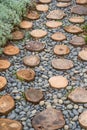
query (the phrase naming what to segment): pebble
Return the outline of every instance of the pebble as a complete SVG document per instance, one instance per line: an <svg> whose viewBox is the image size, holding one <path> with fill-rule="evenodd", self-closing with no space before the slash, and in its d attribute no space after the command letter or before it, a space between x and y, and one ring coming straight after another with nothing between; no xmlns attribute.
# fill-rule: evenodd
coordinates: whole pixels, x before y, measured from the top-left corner
<svg viewBox="0 0 87 130"><path fill-rule="evenodd" d="M68 109L72 109L73 108L72 104L71 104L67 105L67 107Z"/></svg>
<svg viewBox="0 0 87 130"><path fill-rule="evenodd" d="M65 125L64 128L64 130L69 130L69 126L67 125Z"/></svg>

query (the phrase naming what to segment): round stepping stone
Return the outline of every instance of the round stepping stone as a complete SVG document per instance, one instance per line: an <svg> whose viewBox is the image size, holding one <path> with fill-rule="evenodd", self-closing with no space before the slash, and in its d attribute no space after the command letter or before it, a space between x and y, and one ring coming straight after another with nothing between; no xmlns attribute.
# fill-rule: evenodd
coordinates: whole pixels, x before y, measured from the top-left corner
<svg viewBox="0 0 87 130"><path fill-rule="evenodd" d="M35 72L31 69L22 69L18 71L17 72L17 77L22 80L24 80L28 82L34 80L35 76Z"/></svg>
<svg viewBox="0 0 87 130"><path fill-rule="evenodd" d="M40 0L38 1L44 4L47 4L51 2L51 0Z"/></svg>
<svg viewBox="0 0 87 130"><path fill-rule="evenodd" d="M65 55L69 53L70 51L70 50L67 45L55 45L54 49L54 53L58 55Z"/></svg>
<svg viewBox="0 0 87 130"><path fill-rule="evenodd" d="M34 11L32 11L28 13L27 18L32 19L30 20L35 20L39 19L40 15L39 16L38 12Z"/></svg>
<svg viewBox="0 0 87 130"><path fill-rule="evenodd" d="M62 70L66 70L70 69L74 66L72 61L71 60L63 59L53 59L52 61L52 65L55 69Z"/></svg>
<svg viewBox="0 0 87 130"><path fill-rule="evenodd" d="M50 78L49 81L50 86L54 88L61 89L67 87L68 83L68 81L65 77L61 76L54 76Z"/></svg>
<svg viewBox="0 0 87 130"><path fill-rule="evenodd" d="M28 42L28 44L26 45L26 49L30 51L35 51L39 52L43 50L45 48L45 44L38 41L32 41Z"/></svg>
<svg viewBox="0 0 87 130"><path fill-rule="evenodd" d="M24 38L24 33L20 31L16 31L12 33L12 40L20 40Z"/></svg>
<svg viewBox="0 0 87 130"><path fill-rule="evenodd" d="M85 41L84 38L83 38L79 36L73 36L70 42L72 45L76 46L80 46L85 45Z"/></svg>
<svg viewBox="0 0 87 130"><path fill-rule="evenodd" d="M87 15L87 7L81 6L82 5L77 5L73 7L72 6L71 13L73 13L81 15Z"/></svg>
<svg viewBox="0 0 87 130"><path fill-rule="evenodd" d="M43 98L43 94L41 90L33 89L35 88L31 88L27 90L26 89L25 94L26 98L28 101L36 104L40 102Z"/></svg>
<svg viewBox="0 0 87 130"><path fill-rule="evenodd" d="M77 88L71 92L68 97L69 99L76 103L87 103L87 90L84 88Z"/></svg>
<svg viewBox="0 0 87 130"><path fill-rule="evenodd" d="M87 50L84 50L80 51L78 55L79 57L80 58L85 61L87 61Z"/></svg>
<svg viewBox="0 0 87 130"><path fill-rule="evenodd" d="M17 121L9 119L5 118L7 119L3 118L1 118L0 121L0 130L22 130L22 124Z"/></svg>
<svg viewBox="0 0 87 130"><path fill-rule="evenodd" d="M52 12L51 10L47 16L48 19L53 19L55 20L58 19L56 20L60 19L64 19L62 18L66 16L66 15L63 10L53 10Z"/></svg>
<svg viewBox="0 0 87 130"><path fill-rule="evenodd" d="M44 4L38 4L37 6L36 4L36 9L39 11L47 12L48 10L48 5Z"/></svg>
<svg viewBox="0 0 87 130"><path fill-rule="evenodd" d="M47 27L52 28L56 28L62 26L62 22L56 21L47 21L46 24Z"/></svg>
<svg viewBox="0 0 87 130"><path fill-rule="evenodd" d="M55 110L57 109L48 108L50 109L47 109L41 112L34 117L32 121L32 124L35 130L39 130L43 129L44 130L53 130L61 128L64 126L65 122L64 118L61 111L59 110Z"/></svg>
<svg viewBox="0 0 87 130"><path fill-rule="evenodd" d="M14 99L8 94L3 96L0 98L0 114L4 115L7 114L14 109L15 105Z"/></svg>
<svg viewBox="0 0 87 130"><path fill-rule="evenodd" d="M0 91L4 89L7 83L7 81L5 77L0 76Z"/></svg>
<svg viewBox="0 0 87 130"><path fill-rule="evenodd" d="M79 117L79 123L80 123L82 127L87 128L87 110L83 112L82 112Z"/></svg>
<svg viewBox="0 0 87 130"><path fill-rule="evenodd" d="M57 41L61 41L66 40L66 36L61 32L57 32L55 33L50 37L54 40Z"/></svg>
<svg viewBox="0 0 87 130"><path fill-rule="evenodd" d="M31 29L33 25L33 23L32 22L26 21L25 20L20 23L20 28L25 29Z"/></svg>
<svg viewBox="0 0 87 130"><path fill-rule="evenodd" d="M56 0L59 2L70 2L72 0Z"/></svg>
<svg viewBox="0 0 87 130"><path fill-rule="evenodd" d="M84 21L85 21L83 17L78 16L74 16L70 18L69 21L73 23L84 23Z"/></svg>
<svg viewBox="0 0 87 130"><path fill-rule="evenodd" d="M37 38L42 38L46 36L47 34L47 32L43 30L39 29L35 29L37 30L30 31L32 32L30 33L32 37Z"/></svg>
<svg viewBox="0 0 87 130"><path fill-rule="evenodd" d="M18 47L13 45L7 45L3 50L4 54L11 56L18 54L20 51Z"/></svg>
<svg viewBox="0 0 87 130"><path fill-rule="evenodd" d="M40 61L40 57L35 55L31 55L29 56L25 56L23 60L24 64L31 67L35 67L35 66L39 65Z"/></svg>
<svg viewBox="0 0 87 130"><path fill-rule="evenodd" d="M8 60L4 59L0 59L0 71L4 70L9 68L11 64L10 63Z"/></svg>
<svg viewBox="0 0 87 130"><path fill-rule="evenodd" d="M70 33L76 34L81 33L84 31L79 27L74 25L70 25L68 26L67 26L63 29L66 29L64 30Z"/></svg>
<svg viewBox="0 0 87 130"><path fill-rule="evenodd" d="M64 2L60 2L56 5L59 7L61 7L61 8L70 6L70 2L66 3Z"/></svg>
<svg viewBox="0 0 87 130"><path fill-rule="evenodd" d="M79 4L87 4L87 0L76 0L76 3Z"/></svg>

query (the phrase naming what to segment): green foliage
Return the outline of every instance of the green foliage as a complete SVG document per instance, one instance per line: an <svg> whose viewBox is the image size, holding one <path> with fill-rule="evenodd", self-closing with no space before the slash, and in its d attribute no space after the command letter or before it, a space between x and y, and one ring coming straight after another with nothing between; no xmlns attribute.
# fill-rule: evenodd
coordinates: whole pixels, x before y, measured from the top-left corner
<svg viewBox="0 0 87 130"><path fill-rule="evenodd" d="M85 36L85 41L87 45L87 36Z"/></svg>
<svg viewBox="0 0 87 130"><path fill-rule="evenodd" d="M86 33L87 31L87 23L83 26L83 29Z"/></svg>
<svg viewBox="0 0 87 130"><path fill-rule="evenodd" d="M19 24L22 18L26 13L27 9L28 9L30 4L30 0L0 0L0 46L4 46L6 43L7 39L10 39L11 38L11 34L10 36L12 30L14 26Z"/></svg>

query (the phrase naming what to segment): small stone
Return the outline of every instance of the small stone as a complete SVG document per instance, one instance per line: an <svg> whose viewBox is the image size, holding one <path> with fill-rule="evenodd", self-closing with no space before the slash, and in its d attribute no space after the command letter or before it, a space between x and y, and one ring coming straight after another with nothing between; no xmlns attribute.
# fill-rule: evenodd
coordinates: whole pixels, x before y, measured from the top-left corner
<svg viewBox="0 0 87 130"><path fill-rule="evenodd" d="M84 23L84 21L85 21L83 17L79 16L74 16L70 18L69 21L73 23Z"/></svg>
<svg viewBox="0 0 87 130"><path fill-rule="evenodd" d="M37 38L41 38L46 36L47 34L47 32L43 30L39 29L35 29L37 30L30 31L32 32L30 33L32 37Z"/></svg>
<svg viewBox="0 0 87 130"><path fill-rule="evenodd" d="M27 89L25 92L25 96L28 101L36 104L37 103L39 103L43 98L43 94L41 90L33 89L35 88L29 88L31 89Z"/></svg>
<svg viewBox="0 0 87 130"><path fill-rule="evenodd" d="M45 48L45 44L38 41L32 41L28 42L28 44L26 45L26 49L30 51L37 51L37 52L41 51Z"/></svg>
<svg viewBox="0 0 87 130"><path fill-rule="evenodd" d="M18 71L17 72L17 76L20 80L24 80L28 82L34 80L35 76L35 72L31 69L22 69Z"/></svg>
<svg viewBox="0 0 87 130"><path fill-rule="evenodd" d="M26 17L32 20L34 20L39 19L40 15L39 16L38 12L34 11L30 11Z"/></svg>
<svg viewBox="0 0 87 130"><path fill-rule="evenodd" d="M60 19L61 19L66 16L66 15L63 10L53 10L52 12L51 10L47 16L48 19L52 19L56 20L57 18L57 20Z"/></svg>
<svg viewBox="0 0 87 130"><path fill-rule="evenodd" d="M66 29L64 30L70 33L76 34L81 33L84 31L79 27L75 25L70 25L68 26L67 26L63 29Z"/></svg>
<svg viewBox="0 0 87 130"><path fill-rule="evenodd" d="M24 38L24 33L20 31L15 31L13 32L12 33L12 40L20 40Z"/></svg>
<svg viewBox="0 0 87 130"><path fill-rule="evenodd" d="M43 128L45 130L52 130L50 129L55 130L55 128L58 129L63 127L65 123L65 121L61 111L59 110L54 109L50 108L48 109L47 109L43 111L38 114L33 118L32 123L33 127L38 130Z"/></svg>
<svg viewBox="0 0 87 130"><path fill-rule="evenodd" d="M39 65L40 61L40 57L35 55L31 55L29 56L25 56L23 59L24 64L31 67L35 67L35 66Z"/></svg>
<svg viewBox="0 0 87 130"><path fill-rule="evenodd" d="M15 106L15 103L13 98L8 94L3 96L0 98L0 114L4 115L9 113Z"/></svg>
<svg viewBox="0 0 87 130"><path fill-rule="evenodd" d="M63 100L59 99L58 103L59 101L59 104L63 104Z"/></svg>
<svg viewBox="0 0 87 130"><path fill-rule="evenodd" d="M54 40L57 41L61 41L66 40L66 36L61 32L57 32L55 33L50 37Z"/></svg>
<svg viewBox="0 0 87 130"><path fill-rule="evenodd" d="M64 128L64 130L69 130L69 126L67 125L65 125Z"/></svg>
<svg viewBox="0 0 87 130"><path fill-rule="evenodd" d="M78 109L78 105L75 104L74 107L76 109Z"/></svg>
<svg viewBox="0 0 87 130"><path fill-rule="evenodd" d="M84 50L80 51L78 55L80 59L85 60L83 61L87 61L87 50Z"/></svg>
<svg viewBox="0 0 87 130"><path fill-rule="evenodd" d="M31 29L33 25L33 23L29 21L23 20L20 24L20 26L19 24L20 28L25 29Z"/></svg>
<svg viewBox="0 0 87 130"><path fill-rule="evenodd" d="M10 44L11 45L7 45L3 50L4 54L11 56L16 55L20 52L20 51L18 47Z"/></svg>
<svg viewBox="0 0 87 130"><path fill-rule="evenodd" d="M68 97L69 99L76 103L87 103L87 90L84 89L86 88L77 88L71 92Z"/></svg>
<svg viewBox="0 0 87 130"><path fill-rule="evenodd" d="M79 119L79 123L80 123L82 127L87 128L87 111L84 111L84 112L80 114Z"/></svg>
<svg viewBox="0 0 87 130"><path fill-rule="evenodd" d="M53 21L48 21L46 22L46 26L50 28L57 28L61 26L62 26L62 22L51 20Z"/></svg>
<svg viewBox="0 0 87 130"><path fill-rule="evenodd" d="M72 109L73 108L72 104L71 104L67 105L67 107L68 109Z"/></svg>
<svg viewBox="0 0 87 130"><path fill-rule="evenodd" d="M37 10L40 11L47 12L48 10L48 5L44 4L37 4L36 7Z"/></svg>
<svg viewBox="0 0 87 130"><path fill-rule="evenodd" d="M54 53L57 55L65 55L69 53L70 51L69 47L66 45L55 45L54 49Z"/></svg>
<svg viewBox="0 0 87 130"><path fill-rule="evenodd" d="M60 70L65 70L70 69L74 66L72 61L71 60L63 59L54 59L53 58L52 63L53 68Z"/></svg>
<svg viewBox="0 0 87 130"><path fill-rule="evenodd" d="M22 130L22 128L23 128L21 123L17 121L9 119L7 119L3 118L5 119L1 118L0 121L0 130L7 130L5 129L10 130Z"/></svg>
<svg viewBox="0 0 87 130"><path fill-rule="evenodd" d="M4 89L7 83L7 81L5 77L0 76L0 91Z"/></svg>
<svg viewBox="0 0 87 130"><path fill-rule="evenodd" d="M70 6L70 2L66 3L68 2L59 2L57 5L57 6L62 8Z"/></svg>
<svg viewBox="0 0 87 130"><path fill-rule="evenodd" d="M71 0L56 0L59 2L71 2Z"/></svg>
<svg viewBox="0 0 87 130"><path fill-rule="evenodd" d="M77 36L73 36L70 42L72 45L79 46L85 45L85 41L83 37Z"/></svg>
<svg viewBox="0 0 87 130"><path fill-rule="evenodd" d="M87 15L87 7L80 5L75 5L77 6L73 6L71 10L71 13L73 13L81 15Z"/></svg>
<svg viewBox="0 0 87 130"><path fill-rule="evenodd" d="M51 87L59 89L64 88L68 85L68 80L62 76L54 76L49 79L49 83L51 86Z"/></svg>
<svg viewBox="0 0 87 130"><path fill-rule="evenodd" d="M51 2L51 0L40 0L38 1L44 4L47 4Z"/></svg>
<svg viewBox="0 0 87 130"><path fill-rule="evenodd" d="M44 101L40 101L39 105L40 103L40 106L42 106L44 105Z"/></svg>
<svg viewBox="0 0 87 130"><path fill-rule="evenodd" d="M5 70L9 68L11 64L10 63L7 59L2 59L1 57L0 62L0 71Z"/></svg>

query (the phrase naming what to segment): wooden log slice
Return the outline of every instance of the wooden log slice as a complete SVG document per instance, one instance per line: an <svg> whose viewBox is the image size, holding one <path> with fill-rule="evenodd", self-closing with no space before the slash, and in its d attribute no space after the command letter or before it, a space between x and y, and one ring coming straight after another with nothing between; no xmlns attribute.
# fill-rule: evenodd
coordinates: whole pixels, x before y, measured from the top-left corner
<svg viewBox="0 0 87 130"><path fill-rule="evenodd" d="M66 15L63 10L53 10L52 12L51 10L47 16L48 19L52 19L57 20L55 19L59 20L57 19L63 19Z"/></svg>
<svg viewBox="0 0 87 130"><path fill-rule="evenodd" d="M85 21L83 17L79 16L74 16L70 18L69 21L73 23L84 23L84 21Z"/></svg>
<svg viewBox="0 0 87 130"><path fill-rule="evenodd" d="M36 104L40 102L43 98L43 94L41 90L33 89L35 88L31 88L25 91L25 96L28 101Z"/></svg>
<svg viewBox="0 0 87 130"><path fill-rule="evenodd" d="M57 5L57 6L62 8L70 6L71 3L69 2L64 3L66 2L59 2Z"/></svg>
<svg viewBox="0 0 87 130"><path fill-rule="evenodd" d="M53 58L52 63L53 68L60 70L66 70L70 69L74 66L72 61L71 60L63 59L54 59Z"/></svg>
<svg viewBox="0 0 87 130"><path fill-rule="evenodd" d="M46 22L46 26L50 28L56 28L62 26L62 22L56 21L52 20L54 21L48 21Z"/></svg>
<svg viewBox="0 0 87 130"><path fill-rule="evenodd" d="M66 29L64 30L70 33L76 34L81 33L84 31L79 27L74 25L70 25L68 26L67 26L63 29Z"/></svg>
<svg viewBox="0 0 87 130"><path fill-rule="evenodd" d="M7 59L0 59L0 71L5 70L9 68L11 64L10 63Z"/></svg>
<svg viewBox="0 0 87 130"><path fill-rule="evenodd" d="M0 91L4 89L7 83L7 81L5 77L0 76Z"/></svg>
<svg viewBox="0 0 87 130"><path fill-rule="evenodd" d="M81 46L86 44L84 38L79 36L73 36L70 42L72 45L77 46Z"/></svg>
<svg viewBox="0 0 87 130"><path fill-rule="evenodd" d="M12 34L12 40L20 40L24 38L24 33L20 31L16 31L12 32L11 36Z"/></svg>
<svg viewBox="0 0 87 130"><path fill-rule="evenodd" d="M45 44L38 41L32 41L28 42L28 44L26 45L26 49L30 51L35 51L39 52L43 50L45 48Z"/></svg>
<svg viewBox="0 0 87 130"><path fill-rule="evenodd" d="M22 124L20 122L13 120L9 119L5 118L7 119L4 118L1 118L0 121L0 130L22 130Z"/></svg>
<svg viewBox="0 0 87 130"><path fill-rule="evenodd" d="M0 98L0 114L3 115L7 114L14 109L15 105L14 99L8 94L3 96Z"/></svg>
<svg viewBox="0 0 87 130"><path fill-rule="evenodd" d="M26 17L32 20L36 20L40 18L40 16L38 12L34 11L30 11Z"/></svg>
<svg viewBox="0 0 87 130"><path fill-rule="evenodd" d="M24 64L31 67L35 67L35 66L39 65L40 61L40 57L35 55L31 55L29 56L25 56L23 60Z"/></svg>
<svg viewBox="0 0 87 130"><path fill-rule="evenodd" d="M49 83L51 87L59 89L66 88L68 84L68 81L65 77L61 76L54 76L49 79Z"/></svg>
<svg viewBox="0 0 87 130"><path fill-rule="evenodd" d="M61 111L59 110L54 109L50 108L51 109L47 109L41 112L34 117L32 121L32 124L35 130L55 130L63 127L65 123L65 121Z"/></svg>
<svg viewBox="0 0 87 130"><path fill-rule="evenodd" d="M79 4L83 4L83 5L87 4L87 0L76 0L76 3Z"/></svg>
<svg viewBox="0 0 87 130"><path fill-rule="evenodd" d="M66 45L55 45L54 49L54 53L57 55L65 55L71 52L70 51L70 50L68 46Z"/></svg>
<svg viewBox="0 0 87 130"><path fill-rule="evenodd" d="M16 55L20 52L19 48L17 46L11 45L7 45L3 50L4 54L11 56Z"/></svg>
<svg viewBox="0 0 87 130"><path fill-rule="evenodd" d="M84 88L77 88L71 92L68 96L69 99L76 103L87 103L87 90Z"/></svg>
<svg viewBox="0 0 87 130"><path fill-rule="evenodd" d="M87 50L83 50L79 52L78 57L83 60L86 61L87 61Z"/></svg>
<svg viewBox="0 0 87 130"><path fill-rule="evenodd" d="M79 119L79 123L80 123L82 127L87 128L87 110L85 111L84 111L80 114Z"/></svg>
<svg viewBox="0 0 87 130"><path fill-rule="evenodd" d="M51 0L40 0L38 1L44 4L47 4L51 2Z"/></svg>
<svg viewBox="0 0 87 130"><path fill-rule="evenodd" d="M47 32L43 30L39 29L35 29L37 30L30 31L32 32L30 33L32 37L37 38L42 38L46 36L47 34Z"/></svg>
<svg viewBox="0 0 87 130"><path fill-rule="evenodd" d="M47 12L49 7L47 6L49 5L43 4L37 4L36 7L37 10L40 11Z"/></svg>
<svg viewBox="0 0 87 130"><path fill-rule="evenodd" d="M77 6L73 6L71 10L71 13L73 13L81 15L87 15L87 7L80 5L75 5Z"/></svg>
<svg viewBox="0 0 87 130"><path fill-rule="evenodd" d="M33 23L29 21L23 20L20 24L20 26L19 24L20 28L25 29L31 29L33 25Z"/></svg>
<svg viewBox="0 0 87 130"><path fill-rule="evenodd" d="M51 36L52 40L59 41L61 41L66 40L66 36L61 32L57 32L55 33Z"/></svg>
<svg viewBox="0 0 87 130"><path fill-rule="evenodd" d="M17 77L22 80L24 80L28 82L34 80L35 76L35 72L31 69L22 69L18 71L17 72Z"/></svg>

